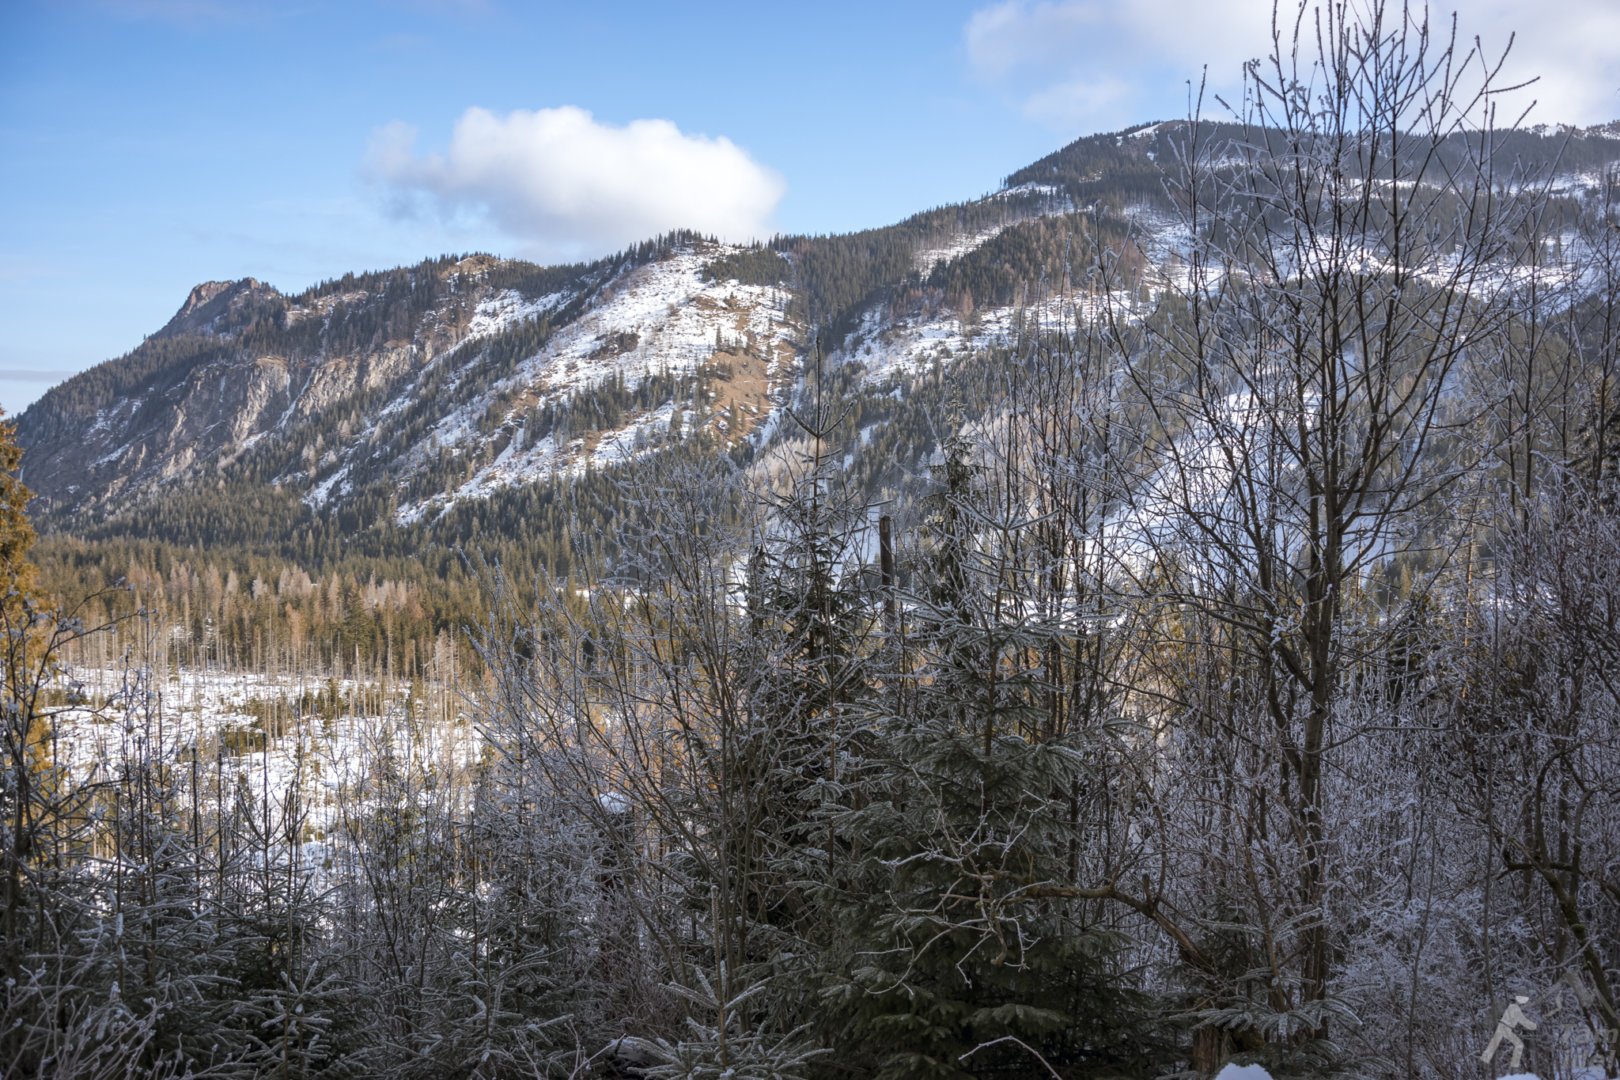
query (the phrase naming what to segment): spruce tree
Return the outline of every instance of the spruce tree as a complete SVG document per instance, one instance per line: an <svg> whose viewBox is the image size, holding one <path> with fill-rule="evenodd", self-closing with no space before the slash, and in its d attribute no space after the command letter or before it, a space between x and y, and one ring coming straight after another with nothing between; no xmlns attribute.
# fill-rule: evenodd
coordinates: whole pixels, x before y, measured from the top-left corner
<svg viewBox="0 0 1620 1080"><path fill-rule="evenodd" d="M1120 941L1064 883L1069 834L1063 794L1086 781L1078 744L1086 733L1046 739L1039 734L1042 671L1024 662L1056 628L1043 625L999 572L1007 542L984 544L997 525L964 440L949 441L907 604L906 651L889 693L869 700L879 738L867 761L860 795L838 821L839 833L861 857L852 886L827 899L844 931L823 994L843 1028L833 1037L878 1077L969 1077L1004 1071L1042 1072L1041 1062L1067 1076L1139 1075L1151 1064L1154 1050L1141 994L1130 987L1119 962Z"/></svg>

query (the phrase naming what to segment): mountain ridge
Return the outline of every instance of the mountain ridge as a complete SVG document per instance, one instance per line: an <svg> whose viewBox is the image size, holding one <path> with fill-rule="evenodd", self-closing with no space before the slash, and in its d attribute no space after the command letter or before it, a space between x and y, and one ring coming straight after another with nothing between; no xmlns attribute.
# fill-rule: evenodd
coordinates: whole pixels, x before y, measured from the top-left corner
<svg viewBox="0 0 1620 1080"><path fill-rule="evenodd" d="M778 237L766 244L729 245L692 233L676 232L592 262L549 267L486 254L437 256L407 267L345 275L290 296L251 277L195 285L170 320L135 349L56 386L16 419L25 472L47 531L99 526L177 491L227 483L268 486L295 497L317 516L363 505L403 526L435 521L456 505L510 488L569 481L695 440L745 461L776 434L818 351L869 390L905 395L908 380L1074 318L1076 261L1109 256L1127 278L1174 261L1180 240L1164 173L1190 132L1186 121L1160 121L1082 138L1008 175L1002 188L976 200L928 210L884 228L820 237ZM1620 158L1620 122L1594 128L1503 133L1499 142L1506 157L1579 178ZM1200 139L1237 147L1258 136L1231 124L1202 126Z"/></svg>

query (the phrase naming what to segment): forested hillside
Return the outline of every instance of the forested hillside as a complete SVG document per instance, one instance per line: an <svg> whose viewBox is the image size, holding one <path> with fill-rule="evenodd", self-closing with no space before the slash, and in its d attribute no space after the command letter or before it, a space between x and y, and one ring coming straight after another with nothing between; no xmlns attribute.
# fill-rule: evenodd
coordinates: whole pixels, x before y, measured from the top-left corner
<svg viewBox="0 0 1620 1080"><path fill-rule="evenodd" d="M18 422L23 477L44 490L34 543L8 438L0 438L6 786L0 790L0 1070L23 1076L1209 1077L1229 1061L1264 1063L1277 1077L1470 1077L1510 1001L1531 1010L1524 1064L1546 1078L1620 1073L1620 130L1495 131L1490 63L1375 4L1251 70L1243 114L1088 137L1011 176L1002 192L872 232L737 246L679 233L594 264L550 270L475 255L342 280L290 299L255 281L199 287L169 326L131 354L53 392ZM96 433L73 466L57 456L74 426Z"/></svg>

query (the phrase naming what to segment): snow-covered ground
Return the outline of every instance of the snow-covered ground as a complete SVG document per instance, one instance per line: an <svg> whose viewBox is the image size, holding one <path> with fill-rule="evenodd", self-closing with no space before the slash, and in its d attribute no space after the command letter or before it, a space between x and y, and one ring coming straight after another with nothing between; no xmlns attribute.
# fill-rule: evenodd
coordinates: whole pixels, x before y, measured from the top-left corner
<svg viewBox="0 0 1620 1080"><path fill-rule="evenodd" d="M160 763L182 806L194 800L205 813L247 796L263 806L286 807L293 792L302 808L300 831L305 865L319 868L330 849L325 839L370 805L371 782L380 763L452 783L476 764L486 744L452 688L431 684L406 682L380 683L289 674L267 675L243 672L176 670L163 677L84 667L70 671L63 683L75 687L90 704L58 713L53 753L78 786L115 780L147 761Z"/></svg>

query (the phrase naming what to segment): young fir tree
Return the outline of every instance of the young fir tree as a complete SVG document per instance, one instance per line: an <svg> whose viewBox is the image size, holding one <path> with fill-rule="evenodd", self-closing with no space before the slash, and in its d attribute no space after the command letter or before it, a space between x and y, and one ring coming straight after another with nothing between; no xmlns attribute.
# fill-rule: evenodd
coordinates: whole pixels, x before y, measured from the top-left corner
<svg viewBox="0 0 1620 1080"><path fill-rule="evenodd" d="M986 506L964 440L949 443L908 609L904 656L890 696L871 700L881 737L865 766L863 790L839 821L839 833L861 857L855 881L837 898L843 945L823 993L842 1029L832 1040L879 1077L970 1077L1008 1070L1044 1073L1041 1063L1067 1076L1140 1075L1154 1054L1141 994L1129 988L1117 961L1120 943L1064 885L1070 827L1063 806L1080 768L1074 737L1044 738L1038 734L1042 672L1027 661L1049 633L1000 572L1006 536L986 544L1001 525Z"/></svg>

